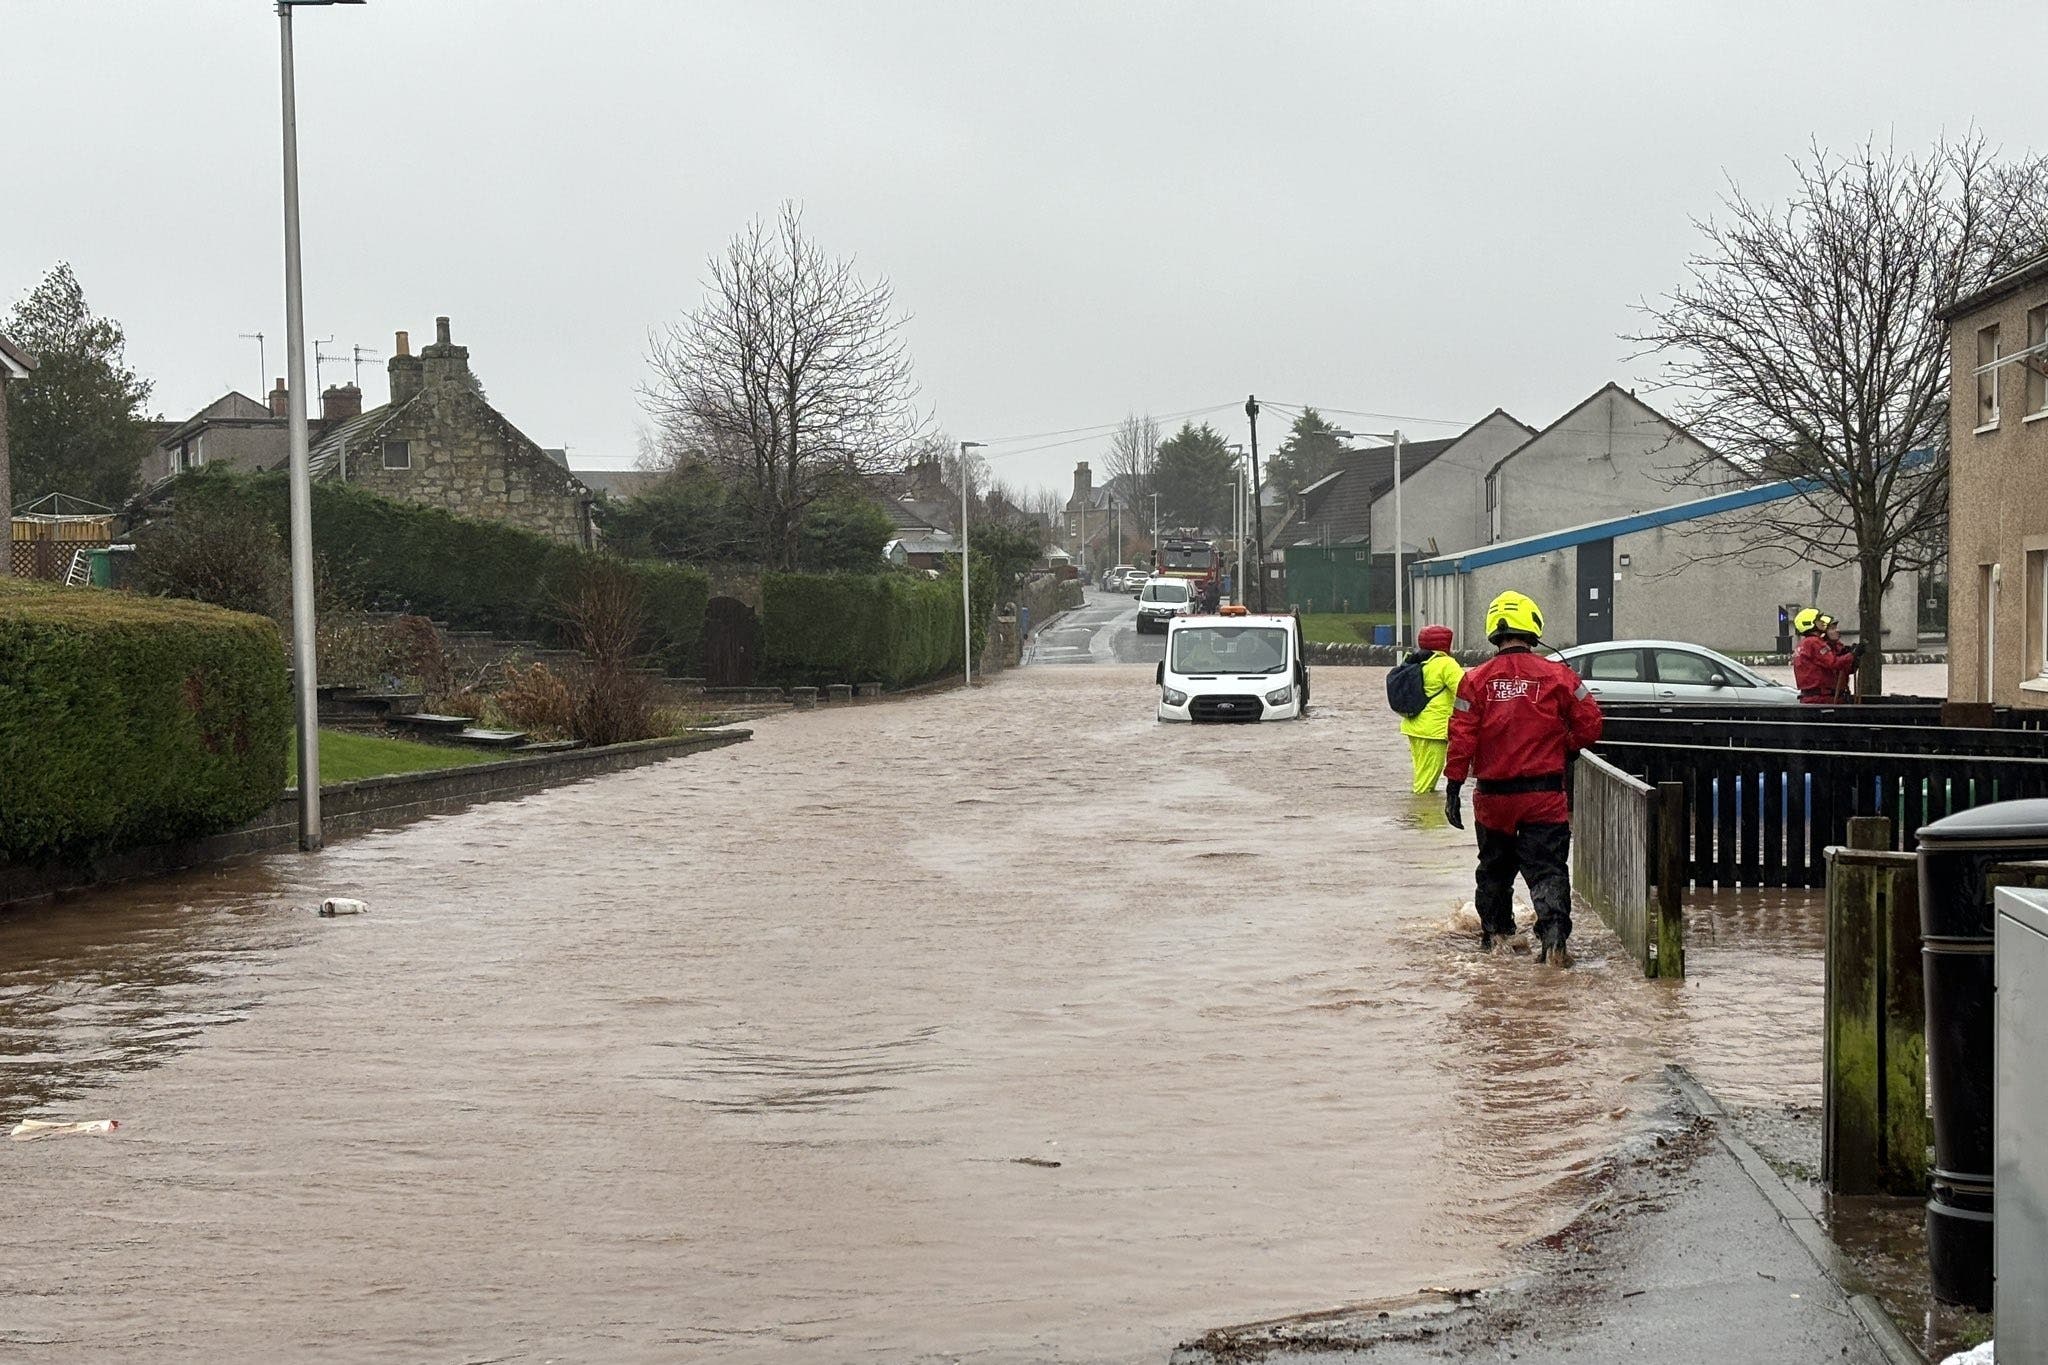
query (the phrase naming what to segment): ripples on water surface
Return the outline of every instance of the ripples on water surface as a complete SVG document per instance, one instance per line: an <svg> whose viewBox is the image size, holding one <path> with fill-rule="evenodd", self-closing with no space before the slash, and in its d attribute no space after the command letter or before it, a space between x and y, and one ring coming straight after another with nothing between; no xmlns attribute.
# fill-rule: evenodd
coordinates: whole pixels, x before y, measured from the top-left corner
<svg viewBox="0 0 2048 1365"><path fill-rule="evenodd" d="M1513 1248L1557 1226L1653 1093L1645 1079L1674 1056L1759 1094L1807 1085L1819 957L1793 942L1739 944L1742 911L1710 912L1685 990L1633 980L1600 925L1581 917L1581 967L1566 975L1479 954L1444 926L1470 890L1471 845L1407 790L1406 750L1384 711L1378 671L1323 669L1310 722L1223 730L1156 727L1145 669L1025 670L975 694L771 718L743 745L249 867L117 889L0 922L0 1083L18 1113L122 1119L123 1136L4 1147L19 1227L52 1231L0 1292L0 1343L44 1343L48 1359L122 1348L151 1359L438 1357L787 1360L1142 1359L1209 1325L1484 1278L1510 1268ZM335 892L369 900L368 917L322 922L289 907ZM1762 1001L1780 1012L1758 1028L1724 1026Z"/></svg>

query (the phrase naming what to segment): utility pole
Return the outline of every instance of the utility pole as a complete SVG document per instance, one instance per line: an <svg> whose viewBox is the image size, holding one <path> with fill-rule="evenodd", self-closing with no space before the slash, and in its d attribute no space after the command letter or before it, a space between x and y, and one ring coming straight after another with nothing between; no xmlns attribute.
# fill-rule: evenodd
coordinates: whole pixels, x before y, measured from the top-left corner
<svg viewBox="0 0 2048 1365"><path fill-rule="evenodd" d="M1266 611L1263 545L1263 511L1261 493L1261 482L1258 459L1257 420L1260 408L1255 395L1250 395L1244 407L1250 424L1251 480L1250 493L1253 516L1254 542L1254 568L1257 575L1257 610L1262 613Z"/></svg>
<svg viewBox="0 0 2048 1365"><path fill-rule="evenodd" d="M971 449L983 447L985 443L974 441L962 441L960 445L961 511L960 542L963 594L963 688L972 688L972 629L968 533L970 476L969 453Z"/></svg>
<svg viewBox="0 0 2048 1365"><path fill-rule="evenodd" d="M1151 495L1153 506L1152 529L1152 548L1153 568L1156 570L1161 567L1160 558L1159 493L1155 490Z"/></svg>

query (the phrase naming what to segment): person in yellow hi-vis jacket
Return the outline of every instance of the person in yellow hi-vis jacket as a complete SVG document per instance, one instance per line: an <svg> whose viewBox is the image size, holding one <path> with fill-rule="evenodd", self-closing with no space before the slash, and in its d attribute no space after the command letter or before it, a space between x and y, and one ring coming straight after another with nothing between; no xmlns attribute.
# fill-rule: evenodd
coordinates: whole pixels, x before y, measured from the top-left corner
<svg viewBox="0 0 2048 1365"><path fill-rule="evenodd" d="M1416 636L1420 649L1408 662L1420 662L1420 679L1423 704L1418 712L1402 715L1400 729L1409 738L1413 767L1413 792L1420 795L1433 792L1444 772L1448 749L1449 724L1464 669L1449 653L1454 640L1452 628L1444 625L1425 626Z"/></svg>

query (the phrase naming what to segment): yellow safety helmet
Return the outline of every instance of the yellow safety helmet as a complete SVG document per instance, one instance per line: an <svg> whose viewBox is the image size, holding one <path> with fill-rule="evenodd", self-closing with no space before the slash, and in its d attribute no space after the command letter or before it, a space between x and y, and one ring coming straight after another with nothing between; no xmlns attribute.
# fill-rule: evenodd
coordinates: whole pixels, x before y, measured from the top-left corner
<svg viewBox="0 0 2048 1365"><path fill-rule="evenodd" d="M1497 643L1503 634L1519 634L1535 639L1543 634L1543 618L1540 610L1534 601L1519 592L1507 591L1496 596L1488 606L1485 615L1486 635L1490 641Z"/></svg>
<svg viewBox="0 0 2048 1365"><path fill-rule="evenodd" d="M1809 633L1818 627L1822 619L1822 614L1815 608L1809 607L1798 612L1793 619L1793 625L1796 633L1803 635Z"/></svg>

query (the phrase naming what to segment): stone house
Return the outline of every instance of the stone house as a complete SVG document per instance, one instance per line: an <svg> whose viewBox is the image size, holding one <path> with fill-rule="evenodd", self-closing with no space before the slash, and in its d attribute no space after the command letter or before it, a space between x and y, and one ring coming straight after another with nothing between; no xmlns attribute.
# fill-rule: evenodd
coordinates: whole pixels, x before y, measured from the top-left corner
<svg viewBox="0 0 2048 1365"><path fill-rule="evenodd" d="M11 383L26 381L36 364L24 351L0 334L0 509L11 513L12 500L7 421L6 388ZM10 546L9 554L0 555L0 577L12 573L12 552Z"/></svg>
<svg viewBox="0 0 2048 1365"><path fill-rule="evenodd" d="M406 332L399 332L387 368L391 395L385 405L359 413L338 412L312 444L311 469L315 478L336 478L389 498L434 506L459 516L507 523L569 544L592 547L597 539L591 510L597 496L567 468L565 456L542 449L487 402L470 369L467 348L452 343L449 318L437 318L437 340L413 356Z"/></svg>
<svg viewBox="0 0 2048 1365"><path fill-rule="evenodd" d="M1060 542L1086 577L1098 576L1104 571L1126 561L1125 554L1141 557L1150 550L1151 509L1138 514L1133 509L1128 478L1114 476L1108 484L1095 485L1089 462L1083 461L1076 464L1072 491L1065 505L1065 517Z"/></svg>
<svg viewBox="0 0 2048 1365"><path fill-rule="evenodd" d="M1953 701L2035 708L2048 707L2048 481L2040 476L2048 461L2048 257L2043 255L1956 302L1939 314L1950 328L1951 362L1949 501L1949 688Z"/></svg>

